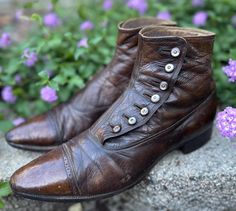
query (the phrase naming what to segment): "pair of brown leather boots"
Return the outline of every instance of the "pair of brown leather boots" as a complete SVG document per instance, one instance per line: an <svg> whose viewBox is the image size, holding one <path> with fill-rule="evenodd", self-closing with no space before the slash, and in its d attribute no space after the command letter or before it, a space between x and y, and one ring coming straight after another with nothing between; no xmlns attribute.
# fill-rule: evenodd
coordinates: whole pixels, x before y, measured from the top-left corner
<svg viewBox="0 0 236 211"><path fill-rule="evenodd" d="M111 62L90 81L85 88L67 103L58 106L43 115L34 118L10 131L6 136L8 143L13 146L24 149L41 151L55 149L19 169L11 178L11 185L14 192L27 198L49 201L78 201L105 198L121 192L131 187L140 181L161 158L171 151L178 149L185 153L191 152L199 148L210 139L213 121L217 105L215 95L215 84L212 77L211 60L214 38L214 33L204 30L176 27L174 22L160 20L153 18L138 18L122 22L118 27L119 32L115 54Z"/></svg>

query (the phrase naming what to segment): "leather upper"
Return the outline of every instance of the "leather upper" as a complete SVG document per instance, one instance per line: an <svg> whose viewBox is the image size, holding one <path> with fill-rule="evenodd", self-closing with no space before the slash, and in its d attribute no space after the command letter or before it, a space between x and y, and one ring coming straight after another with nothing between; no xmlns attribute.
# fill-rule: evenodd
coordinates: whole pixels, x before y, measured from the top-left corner
<svg viewBox="0 0 236 211"><path fill-rule="evenodd" d="M175 25L175 23L171 21L167 21L154 18L145 17L141 18L131 19L121 23L118 26L118 35L115 53L110 63L103 69L98 72L88 83L85 88L81 90L68 102L64 103L41 115L33 118L10 131L6 136L6 138L9 143L25 145L34 145L43 147L48 146L58 145L63 143L90 127L104 111L106 111L113 102L120 96L127 86L131 75L135 59L137 55L138 32L145 26L152 24L161 25Z"/></svg>
<svg viewBox="0 0 236 211"><path fill-rule="evenodd" d="M125 91L107 111L94 123L92 127L55 150L35 160L16 172L10 180L14 191L40 196L46 196L52 199L76 199L81 200L115 194L134 185L165 155L172 150L181 147L183 143L201 134L208 129L214 118L217 105L215 95L215 84L212 77L211 60L214 38L214 34L208 31L170 27L146 27L139 32L139 40L138 53L130 83ZM28 179L36 175L38 180L24 185ZM55 176L49 167L53 161L53 171L57 172ZM143 108L146 108L140 113ZM130 117L135 117L135 120Z"/></svg>

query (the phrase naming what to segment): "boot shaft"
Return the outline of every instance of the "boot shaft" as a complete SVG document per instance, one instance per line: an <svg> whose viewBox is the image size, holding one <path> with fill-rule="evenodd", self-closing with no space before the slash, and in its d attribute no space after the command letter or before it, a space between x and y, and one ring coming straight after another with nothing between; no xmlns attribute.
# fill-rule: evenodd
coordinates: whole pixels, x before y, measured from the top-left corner
<svg viewBox="0 0 236 211"><path fill-rule="evenodd" d="M203 92L211 91L215 89L215 85L213 80L211 64L214 39L214 33L203 30L186 28L172 27L147 27L140 31L139 42L139 54L137 57L135 71L133 75L133 78L139 77L133 81L141 81L143 77L146 83L150 81L154 88L161 90L160 84L152 84L153 81L160 80L171 83L173 83L173 79L177 79L175 83L177 87L184 89L199 95L199 97L203 97L208 94Z"/></svg>
<svg viewBox="0 0 236 211"><path fill-rule="evenodd" d="M136 60L138 45L138 34L141 29L147 26L153 25L160 26L176 26L176 23L172 21L168 21L155 18L148 17L144 17L142 18L138 18L130 19L126 21L124 21L118 24L118 33L117 37L115 53L113 58L109 65L108 64L108 69L113 72L118 72L122 75L124 75L130 77L131 74L133 69L134 61Z"/></svg>
<svg viewBox="0 0 236 211"><path fill-rule="evenodd" d="M135 64L131 80L127 89L123 94L106 113L106 122L104 122L102 116L94 126L92 130L101 141L110 147L125 146L147 138L164 130L174 125L181 119L187 116L202 103L205 105L198 112L202 112L207 117L203 122L195 121L196 128L201 129L201 126L207 124L212 121L215 114L216 106L214 94L215 90L215 84L212 76L211 61L214 38L214 34L203 30L166 27L147 27L139 32L139 38L138 55ZM210 96L210 103L203 103ZM209 114L205 113L209 111Z"/></svg>

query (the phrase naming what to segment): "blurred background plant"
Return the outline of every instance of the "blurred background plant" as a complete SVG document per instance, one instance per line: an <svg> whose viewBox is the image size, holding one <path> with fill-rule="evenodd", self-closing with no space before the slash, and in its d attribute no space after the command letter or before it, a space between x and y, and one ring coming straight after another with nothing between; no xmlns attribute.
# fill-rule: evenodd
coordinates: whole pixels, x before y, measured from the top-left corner
<svg viewBox="0 0 236 211"><path fill-rule="evenodd" d="M6 197L10 195L11 193L11 189L8 182L0 182L0 209L4 207L4 202L2 198L2 197Z"/></svg>
<svg viewBox="0 0 236 211"><path fill-rule="evenodd" d="M0 130L5 131L13 126L21 123L27 118L45 111L56 104L66 100L85 85L88 79L102 66L107 64L111 58L114 50L118 23L123 20L142 15L174 20L181 26L202 28L215 32L217 36L214 49L213 66L214 74L217 84L217 93L222 106L227 105L236 107L236 83L236 64L234 60L236 56L236 0L230 0L147 0L100 0L72 1L73 3L65 6L63 1L53 0L49 1L15 1L14 5L16 9L8 24L0 28ZM20 24L24 29L18 30Z"/></svg>

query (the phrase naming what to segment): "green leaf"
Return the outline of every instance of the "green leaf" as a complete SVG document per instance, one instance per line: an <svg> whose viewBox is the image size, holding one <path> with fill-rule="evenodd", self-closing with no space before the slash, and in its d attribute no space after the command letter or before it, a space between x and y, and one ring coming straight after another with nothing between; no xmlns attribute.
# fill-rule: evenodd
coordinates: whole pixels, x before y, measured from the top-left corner
<svg viewBox="0 0 236 211"><path fill-rule="evenodd" d="M71 39L73 36L74 35L70 32L66 32L64 35L66 38Z"/></svg>
<svg viewBox="0 0 236 211"><path fill-rule="evenodd" d="M5 197L11 194L12 191L11 190L9 182L0 182L0 197Z"/></svg>
<svg viewBox="0 0 236 211"><path fill-rule="evenodd" d="M57 82L53 81L49 81L49 86L56 90L57 91L59 91L59 86Z"/></svg>
<svg viewBox="0 0 236 211"><path fill-rule="evenodd" d="M4 204L3 200L0 198L0 209L4 208L5 205Z"/></svg>
<svg viewBox="0 0 236 211"><path fill-rule="evenodd" d="M41 26L42 24L42 18L39 14L33 13L31 16L31 20L34 21L38 22Z"/></svg>
<svg viewBox="0 0 236 211"><path fill-rule="evenodd" d="M60 0L51 0L51 3L55 6L58 2Z"/></svg>
<svg viewBox="0 0 236 211"><path fill-rule="evenodd" d="M10 129L13 127L11 126L13 126L11 121L9 120L0 120L0 131L5 132L6 132Z"/></svg>
<svg viewBox="0 0 236 211"><path fill-rule="evenodd" d="M85 5L79 4L77 12L78 12L79 17L80 17L84 19L86 19L87 15L87 9Z"/></svg>
<svg viewBox="0 0 236 211"><path fill-rule="evenodd" d="M52 48L60 47L62 42L62 39L60 37L56 37L54 38L50 40L49 40L47 44L49 48L54 49Z"/></svg>
<svg viewBox="0 0 236 211"><path fill-rule="evenodd" d="M28 2L24 3L23 7L26 9L32 9L33 7L36 2L31 1L33 2Z"/></svg>
<svg viewBox="0 0 236 211"><path fill-rule="evenodd" d="M84 86L84 82L81 77L77 76L76 76L72 78L69 83L70 83L70 86L73 86L74 85L80 88L82 88Z"/></svg>
<svg viewBox="0 0 236 211"><path fill-rule="evenodd" d="M51 80L61 85L64 85L67 81L62 75L58 75L56 76Z"/></svg>
<svg viewBox="0 0 236 211"><path fill-rule="evenodd" d="M76 51L74 55L74 59L77 61L85 52L86 50L83 48L79 48L77 49L76 50Z"/></svg>
<svg viewBox="0 0 236 211"><path fill-rule="evenodd" d="M48 74L44 69L43 71L41 71L37 74L43 79L48 79L49 78Z"/></svg>

